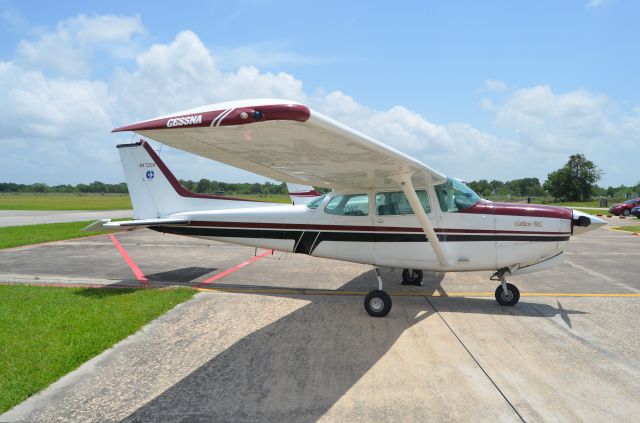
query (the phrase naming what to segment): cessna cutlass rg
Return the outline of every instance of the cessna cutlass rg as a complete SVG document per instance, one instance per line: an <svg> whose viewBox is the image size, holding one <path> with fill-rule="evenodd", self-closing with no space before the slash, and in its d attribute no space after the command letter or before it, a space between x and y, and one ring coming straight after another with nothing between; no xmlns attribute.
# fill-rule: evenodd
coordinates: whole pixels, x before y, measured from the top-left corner
<svg viewBox="0 0 640 423"><path fill-rule="evenodd" d="M423 270L447 272L494 270L492 279L501 281L494 295L501 305L514 306L519 300L519 289L506 281L506 276L543 270L561 262L563 249L570 237L606 224L602 220L568 208L491 202L482 199L462 182L446 176L415 159L298 103L284 100L261 99L216 104L177 113L118 128L113 132L132 131L164 144L290 184L330 188L333 192L299 205L282 205L191 193L180 184L147 141L118 146L134 210L134 220L121 222L98 221L87 229L131 230L145 227L160 232L212 239L250 246L373 265L376 269L379 286L365 297L365 308L371 316L385 316L391 308L391 298L382 288L379 267L401 268L405 282L420 282ZM316 196L316 191L299 192L302 197Z"/></svg>

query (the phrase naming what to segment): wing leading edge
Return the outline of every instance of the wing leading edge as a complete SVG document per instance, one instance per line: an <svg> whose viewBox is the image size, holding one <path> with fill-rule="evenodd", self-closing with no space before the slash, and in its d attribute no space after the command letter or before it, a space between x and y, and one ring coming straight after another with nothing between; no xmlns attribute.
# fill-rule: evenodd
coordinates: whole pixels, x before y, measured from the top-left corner
<svg viewBox="0 0 640 423"><path fill-rule="evenodd" d="M328 188L349 189L398 188L397 175L411 174L414 187L443 183L447 177L415 159L298 103L285 100L260 99L215 104L172 114L114 129L113 132L133 131L167 145L224 163L277 180L298 184L321 186Z"/></svg>

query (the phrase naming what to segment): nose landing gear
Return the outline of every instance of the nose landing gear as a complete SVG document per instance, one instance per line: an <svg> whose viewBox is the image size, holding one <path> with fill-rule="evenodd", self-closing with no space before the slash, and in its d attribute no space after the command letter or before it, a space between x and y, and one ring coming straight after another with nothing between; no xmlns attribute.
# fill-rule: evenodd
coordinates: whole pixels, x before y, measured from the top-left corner
<svg viewBox="0 0 640 423"><path fill-rule="evenodd" d="M520 297L520 293L517 287L514 285L506 282L505 274L509 271L507 267L500 269L490 277L490 280L498 280L502 283L495 289L495 297L498 303L503 306L513 306L518 303Z"/></svg>

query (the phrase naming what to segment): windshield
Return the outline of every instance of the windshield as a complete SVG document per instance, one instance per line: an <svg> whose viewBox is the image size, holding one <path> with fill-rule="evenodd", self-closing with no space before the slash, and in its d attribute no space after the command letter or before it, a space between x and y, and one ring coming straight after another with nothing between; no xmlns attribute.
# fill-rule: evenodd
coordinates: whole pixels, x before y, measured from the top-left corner
<svg viewBox="0 0 640 423"><path fill-rule="evenodd" d="M327 194L323 195L314 199L305 205L309 208L312 209L317 209L318 207L323 201L326 198Z"/></svg>
<svg viewBox="0 0 640 423"><path fill-rule="evenodd" d="M460 210L464 210L469 208L479 201L480 197L471 189L462 182L452 178L447 178L446 182L440 185L434 186L440 207L443 212L456 212Z"/></svg>
<svg viewBox="0 0 640 423"><path fill-rule="evenodd" d="M636 202L640 201L640 198L635 198L633 199L628 200L623 204L632 204Z"/></svg>

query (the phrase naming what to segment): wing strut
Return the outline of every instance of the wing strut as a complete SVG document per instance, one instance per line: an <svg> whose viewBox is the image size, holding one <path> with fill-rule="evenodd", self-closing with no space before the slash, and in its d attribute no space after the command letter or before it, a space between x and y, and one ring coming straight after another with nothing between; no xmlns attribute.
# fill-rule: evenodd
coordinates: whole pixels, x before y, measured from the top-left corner
<svg viewBox="0 0 640 423"><path fill-rule="evenodd" d="M411 179L412 173L397 175L395 178L399 183L417 218L422 227L425 234L436 254L442 266L447 267L448 265L448 260L445 252L433 228L429 219L422 206L413 186Z"/></svg>

